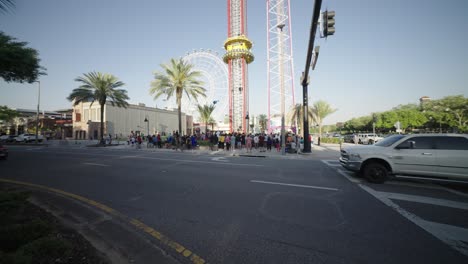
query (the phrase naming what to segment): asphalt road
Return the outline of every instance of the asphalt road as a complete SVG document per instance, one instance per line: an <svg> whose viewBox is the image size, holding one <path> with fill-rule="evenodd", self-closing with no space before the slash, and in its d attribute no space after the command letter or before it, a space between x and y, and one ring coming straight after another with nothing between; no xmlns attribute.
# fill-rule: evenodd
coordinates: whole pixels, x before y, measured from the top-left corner
<svg viewBox="0 0 468 264"><path fill-rule="evenodd" d="M84 148L45 148L11 147L9 160L0 162L0 178L11 179L43 185L79 195L100 202L130 217L135 218L190 249L209 263L444 263L468 263L468 195L462 191L435 184L393 181L383 185L368 184L341 170L336 160L231 157L220 155L198 155L187 152L152 152L122 149Z"/></svg>

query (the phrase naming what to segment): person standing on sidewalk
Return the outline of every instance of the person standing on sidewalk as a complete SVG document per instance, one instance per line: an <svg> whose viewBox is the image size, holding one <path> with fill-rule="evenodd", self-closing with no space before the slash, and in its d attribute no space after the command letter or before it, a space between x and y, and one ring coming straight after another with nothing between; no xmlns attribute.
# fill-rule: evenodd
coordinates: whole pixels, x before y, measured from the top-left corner
<svg viewBox="0 0 468 264"><path fill-rule="evenodd" d="M263 134L263 133L258 137L259 139L259 144L260 152L265 152L264 146L265 142L265 138Z"/></svg>
<svg viewBox="0 0 468 264"><path fill-rule="evenodd" d="M219 146L217 147L221 150L224 150L225 138L225 134L220 134L219 138L218 139L219 144L218 144Z"/></svg>
<svg viewBox="0 0 468 264"><path fill-rule="evenodd" d="M271 134L267 136L267 151L271 152L272 144L272 136Z"/></svg>
<svg viewBox="0 0 468 264"><path fill-rule="evenodd" d="M235 151L237 144L236 146L237 142L237 139L235 134L232 134L231 137L231 147L233 151Z"/></svg>
<svg viewBox="0 0 468 264"><path fill-rule="evenodd" d="M257 151L259 144L259 138L257 134L254 136L254 146Z"/></svg>
<svg viewBox="0 0 468 264"><path fill-rule="evenodd" d="M138 135L137 138L137 148L140 149L141 149L142 139L141 135Z"/></svg>
<svg viewBox="0 0 468 264"><path fill-rule="evenodd" d="M231 138L229 134L225 136L225 139L226 151L230 151L231 142Z"/></svg>
<svg viewBox="0 0 468 264"><path fill-rule="evenodd" d="M246 136L245 139L246 143L246 147L247 153L251 153L252 151L252 138L250 134Z"/></svg>

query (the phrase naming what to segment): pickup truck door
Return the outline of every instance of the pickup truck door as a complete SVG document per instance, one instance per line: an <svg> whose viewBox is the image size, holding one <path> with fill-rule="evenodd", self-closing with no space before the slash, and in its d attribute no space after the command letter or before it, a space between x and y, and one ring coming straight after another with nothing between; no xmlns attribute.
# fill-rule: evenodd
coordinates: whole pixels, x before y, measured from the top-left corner
<svg viewBox="0 0 468 264"><path fill-rule="evenodd" d="M439 175L443 177L454 177L466 180L468 177L468 138L461 136L441 136L436 138L435 144L437 151L436 162L439 167Z"/></svg>
<svg viewBox="0 0 468 264"><path fill-rule="evenodd" d="M435 138L425 136L423 137L412 137L397 145L392 151L391 158L394 164L393 172L396 174L409 175L416 175L437 176L438 171L438 167L436 163L436 159L437 153L434 144Z"/></svg>

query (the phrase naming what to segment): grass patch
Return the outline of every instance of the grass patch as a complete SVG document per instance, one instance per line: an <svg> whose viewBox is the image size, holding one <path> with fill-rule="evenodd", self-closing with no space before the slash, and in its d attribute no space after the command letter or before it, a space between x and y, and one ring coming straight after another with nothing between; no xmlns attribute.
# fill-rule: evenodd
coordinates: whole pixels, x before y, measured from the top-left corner
<svg viewBox="0 0 468 264"><path fill-rule="evenodd" d="M29 193L25 192L5 191L4 188L0 188L0 264L23 264L62 263L73 264L82 263L85 258L86 263L107 263L87 241L73 230L64 228L55 217L38 207L28 202Z"/></svg>

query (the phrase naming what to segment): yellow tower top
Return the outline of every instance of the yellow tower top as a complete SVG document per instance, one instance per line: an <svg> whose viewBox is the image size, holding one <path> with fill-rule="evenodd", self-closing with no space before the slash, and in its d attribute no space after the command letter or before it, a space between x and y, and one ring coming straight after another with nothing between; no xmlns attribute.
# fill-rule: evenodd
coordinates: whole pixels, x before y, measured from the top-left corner
<svg viewBox="0 0 468 264"><path fill-rule="evenodd" d="M242 35L239 36L231 37L226 40L224 44L224 47L226 51L225 55L223 57L224 62L228 64L229 60L240 58L244 58L246 62L246 63L250 63L254 60L254 56L251 52L250 50L252 47L252 43L246 36Z"/></svg>

